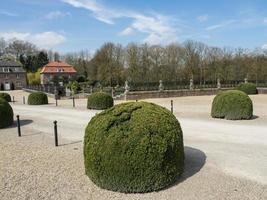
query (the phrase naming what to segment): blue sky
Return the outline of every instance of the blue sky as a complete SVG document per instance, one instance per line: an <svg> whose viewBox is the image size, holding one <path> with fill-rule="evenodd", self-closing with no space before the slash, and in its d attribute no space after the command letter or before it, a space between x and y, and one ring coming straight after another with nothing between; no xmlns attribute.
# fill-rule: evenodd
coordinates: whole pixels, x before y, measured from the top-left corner
<svg viewBox="0 0 267 200"><path fill-rule="evenodd" d="M7 39L16 38L29 41L35 43L38 47L55 50L61 52L70 52L85 49L93 51L98 48L105 42L109 42L120 43L124 45L131 42L157 44L168 44L174 42L181 43L188 39L193 40L200 41L212 46L254 48L258 47L267 49L267 4L266 0L223 0L219 1L209 0L137 0L133 1L117 0L108 1L103 0L0 0L0 37Z"/></svg>

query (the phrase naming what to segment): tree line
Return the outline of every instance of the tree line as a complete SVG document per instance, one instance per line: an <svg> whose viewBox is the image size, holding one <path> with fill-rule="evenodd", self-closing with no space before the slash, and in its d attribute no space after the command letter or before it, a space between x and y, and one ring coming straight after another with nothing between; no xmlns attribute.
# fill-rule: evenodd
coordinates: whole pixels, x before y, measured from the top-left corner
<svg viewBox="0 0 267 200"><path fill-rule="evenodd" d="M125 46L120 44L108 43L103 44L93 55L87 50L77 52L60 54L49 50L41 50L29 42L14 40L8 42L0 38L0 58L11 56L21 62L27 72L35 72L48 62L54 60L62 60L74 66L78 72L80 81L88 81L91 85L98 82L105 86L110 86L123 85L126 80L133 83L144 83L157 82L161 80L164 82L174 82L182 84L188 84L189 79L193 79L195 84L203 85L212 83L216 83L218 78L223 82L244 80L244 78L258 82L267 82L267 51L260 49L251 50L239 48L222 48L209 46L203 43L194 41L187 41L181 44L175 43L164 46L162 45L155 45L131 43Z"/></svg>

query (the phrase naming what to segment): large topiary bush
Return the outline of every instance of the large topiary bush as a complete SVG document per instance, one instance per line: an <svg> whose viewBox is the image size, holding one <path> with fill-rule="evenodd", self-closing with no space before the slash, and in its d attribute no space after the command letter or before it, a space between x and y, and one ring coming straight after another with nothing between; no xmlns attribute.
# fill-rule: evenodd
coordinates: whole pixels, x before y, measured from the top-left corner
<svg viewBox="0 0 267 200"><path fill-rule="evenodd" d="M113 98L108 94L103 92L98 92L91 94L88 98L87 104L87 108L90 109L102 110L105 109L112 107L114 104Z"/></svg>
<svg viewBox="0 0 267 200"><path fill-rule="evenodd" d="M231 120L250 119L253 115L253 105L251 100L247 94L241 91L235 90L228 90L230 91L225 91L218 94L216 96L213 101L212 106L211 116L215 118L223 118Z"/></svg>
<svg viewBox="0 0 267 200"><path fill-rule="evenodd" d="M158 190L172 184L183 171L184 167L184 151L182 130L178 121L172 113L164 108L151 103L141 102L131 103L120 104L104 111L92 118L85 131L84 146L84 158L86 173L95 184L105 189L129 193L134 192L146 192Z"/></svg>
<svg viewBox="0 0 267 200"><path fill-rule="evenodd" d="M256 85L252 83L242 83L236 87L236 89L244 92L249 95L256 94L258 94L258 91Z"/></svg>
<svg viewBox="0 0 267 200"><path fill-rule="evenodd" d="M13 110L12 108L6 100L2 98L0 98L0 128L4 128L9 126L13 124Z"/></svg>
<svg viewBox="0 0 267 200"><path fill-rule="evenodd" d="M28 98L28 104L31 105L39 105L48 104L48 98L46 94L42 92L34 92L30 94Z"/></svg>
<svg viewBox="0 0 267 200"><path fill-rule="evenodd" d="M6 100L7 102L11 102L11 96L7 93L0 93L0 98L2 98Z"/></svg>

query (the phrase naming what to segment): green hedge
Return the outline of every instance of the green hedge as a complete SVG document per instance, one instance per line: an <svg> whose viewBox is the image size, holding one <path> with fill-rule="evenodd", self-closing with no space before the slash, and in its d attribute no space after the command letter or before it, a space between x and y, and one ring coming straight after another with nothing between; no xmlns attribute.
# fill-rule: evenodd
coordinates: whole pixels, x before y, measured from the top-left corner
<svg viewBox="0 0 267 200"><path fill-rule="evenodd" d="M130 103L120 104L104 111L92 118L87 127L85 132L84 143L84 158L86 173L95 184L103 188L110 190L129 193L136 192L146 192L159 190L173 183L182 174L184 167L184 157L183 134L179 122L170 111L160 106L150 103L140 102Z"/></svg>
<svg viewBox="0 0 267 200"><path fill-rule="evenodd" d="M87 104L87 108L90 109L103 110L112 107L114 104L113 98L108 94L103 92L98 92L91 94L88 98Z"/></svg>
<svg viewBox="0 0 267 200"><path fill-rule="evenodd" d="M0 128L4 128L12 125L13 123L13 110L12 108L6 100L2 98L0 98Z"/></svg>
<svg viewBox="0 0 267 200"><path fill-rule="evenodd" d="M217 94L213 101L212 106L211 116L215 118L223 118L231 120L250 119L253 115L253 105L251 100L247 94L241 91L235 90L228 90L230 91L219 92L221 93Z"/></svg>
<svg viewBox="0 0 267 200"><path fill-rule="evenodd" d="M6 100L7 102L11 102L11 96L7 93L0 93L0 98L2 98Z"/></svg>
<svg viewBox="0 0 267 200"><path fill-rule="evenodd" d="M28 97L28 104L31 105L39 105L48 104L48 98L46 94L42 92L33 92L35 93L31 93Z"/></svg>
<svg viewBox="0 0 267 200"><path fill-rule="evenodd" d="M256 94L258 94L258 91L256 85L253 83L242 83L236 87L236 89L244 92L249 95Z"/></svg>

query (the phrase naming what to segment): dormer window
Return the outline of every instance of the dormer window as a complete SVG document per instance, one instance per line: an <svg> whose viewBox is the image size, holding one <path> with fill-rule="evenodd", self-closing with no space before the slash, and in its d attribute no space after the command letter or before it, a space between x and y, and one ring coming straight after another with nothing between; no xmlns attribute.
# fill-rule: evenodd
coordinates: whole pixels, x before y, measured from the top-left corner
<svg viewBox="0 0 267 200"><path fill-rule="evenodd" d="M59 69L58 67L57 72L64 72L64 69L60 68Z"/></svg>

